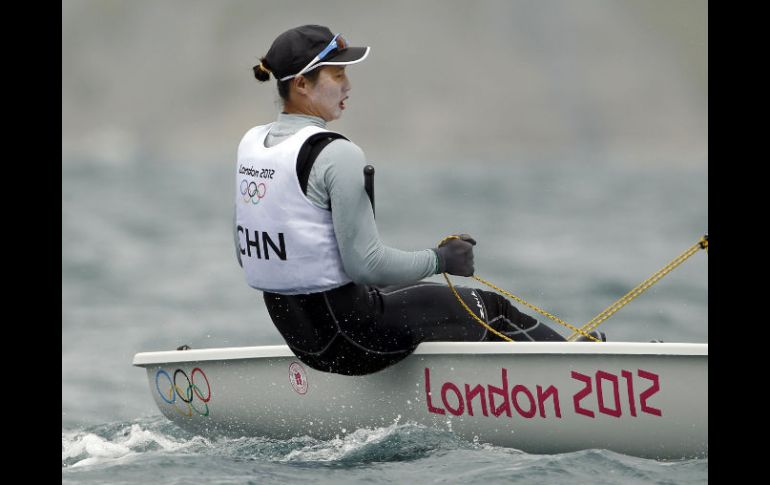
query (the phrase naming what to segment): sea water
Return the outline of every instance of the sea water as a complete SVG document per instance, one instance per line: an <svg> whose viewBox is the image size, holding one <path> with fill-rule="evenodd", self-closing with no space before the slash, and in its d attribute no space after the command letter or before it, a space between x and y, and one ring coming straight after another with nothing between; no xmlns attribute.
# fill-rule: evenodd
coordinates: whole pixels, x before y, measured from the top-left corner
<svg viewBox="0 0 770 485"><path fill-rule="evenodd" d="M246 286L235 257L231 227L234 195L233 163L195 164L142 160L108 164L94 161L64 160L62 174L62 483L501 483L704 483L708 477L708 457L656 461L596 448L545 456L461 439L446 431L400 422L373 429L354 429L327 441L301 435L285 441L261 437L210 439L181 431L160 414L151 397L144 369L130 366L134 353L173 349L184 343L196 348L281 344L282 340L270 322L260 294ZM376 216L383 243L403 250L431 248L445 235L466 232L479 241L475 249L476 273L572 324L584 323L697 241L707 230L707 175L705 163L639 165L558 161L522 163L499 161L457 164L404 161L376 164ZM601 326L611 341L708 342L708 255L701 251ZM524 310L568 336L570 332L527 309ZM479 286L475 281L454 277L454 283Z"/></svg>

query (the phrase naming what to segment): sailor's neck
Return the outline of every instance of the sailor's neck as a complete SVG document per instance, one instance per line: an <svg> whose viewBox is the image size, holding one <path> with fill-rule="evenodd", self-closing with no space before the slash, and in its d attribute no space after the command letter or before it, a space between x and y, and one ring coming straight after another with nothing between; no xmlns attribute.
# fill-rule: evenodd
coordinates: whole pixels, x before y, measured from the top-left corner
<svg viewBox="0 0 770 485"><path fill-rule="evenodd" d="M326 121L319 117L315 116L302 114L281 112L278 116L277 123L283 127L299 129L308 126L316 126L326 129Z"/></svg>
<svg viewBox="0 0 770 485"><path fill-rule="evenodd" d="M283 112L278 115L277 121L272 126L265 140L265 146L269 147L274 146L282 142L302 129L309 126L316 126L326 130L326 123L322 118L314 116L301 114L291 114Z"/></svg>

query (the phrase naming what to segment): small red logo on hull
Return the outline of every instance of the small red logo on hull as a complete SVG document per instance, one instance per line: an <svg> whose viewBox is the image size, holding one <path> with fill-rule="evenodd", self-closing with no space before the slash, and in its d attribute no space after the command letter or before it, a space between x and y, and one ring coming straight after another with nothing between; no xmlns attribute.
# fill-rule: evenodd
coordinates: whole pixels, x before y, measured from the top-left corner
<svg viewBox="0 0 770 485"><path fill-rule="evenodd" d="M289 381L295 391L299 394L303 395L307 393L308 387L307 379L307 375L303 367L297 362L293 362L289 367Z"/></svg>

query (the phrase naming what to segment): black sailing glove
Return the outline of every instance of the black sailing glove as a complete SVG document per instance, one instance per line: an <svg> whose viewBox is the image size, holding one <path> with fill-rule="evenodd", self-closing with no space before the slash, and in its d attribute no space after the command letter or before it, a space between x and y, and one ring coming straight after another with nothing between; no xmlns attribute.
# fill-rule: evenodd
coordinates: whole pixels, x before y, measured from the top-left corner
<svg viewBox="0 0 770 485"><path fill-rule="evenodd" d="M458 239L450 239L443 242L439 247L434 249L438 256L439 264L438 273L447 273L459 276L472 276L474 273L474 263L473 246L477 243L472 237L466 234L460 234Z"/></svg>

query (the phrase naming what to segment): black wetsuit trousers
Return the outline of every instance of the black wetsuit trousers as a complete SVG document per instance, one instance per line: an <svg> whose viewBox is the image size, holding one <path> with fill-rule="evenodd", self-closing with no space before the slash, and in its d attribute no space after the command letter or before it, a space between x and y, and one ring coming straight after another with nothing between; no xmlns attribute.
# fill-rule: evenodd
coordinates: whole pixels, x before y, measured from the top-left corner
<svg viewBox="0 0 770 485"><path fill-rule="evenodd" d="M446 285L429 282L420 282L415 284L379 287L350 283L330 291L301 295L287 295L265 292L264 299L272 320L290 348L301 361L314 369L348 375L363 375L378 371L401 360L413 352L419 343L427 341L498 341L502 340L469 316ZM467 287L456 287L464 302L494 329L517 341L565 341L564 337L549 327L516 309L507 299L493 292Z"/></svg>

